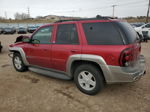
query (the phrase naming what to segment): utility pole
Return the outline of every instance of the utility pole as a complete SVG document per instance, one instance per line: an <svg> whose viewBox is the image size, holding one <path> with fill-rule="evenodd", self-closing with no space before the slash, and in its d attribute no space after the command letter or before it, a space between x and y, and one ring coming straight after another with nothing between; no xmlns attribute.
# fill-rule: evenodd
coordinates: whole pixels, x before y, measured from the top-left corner
<svg viewBox="0 0 150 112"><path fill-rule="evenodd" d="M149 0L147 13L146 22L147 24L148 22L149 15L150 5L150 0Z"/></svg>
<svg viewBox="0 0 150 112"><path fill-rule="evenodd" d="M27 10L28 16L30 19L30 8L28 6Z"/></svg>
<svg viewBox="0 0 150 112"><path fill-rule="evenodd" d="M7 13L6 10L4 14L6 19L7 19Z"/></svg>
<svg viewBox="0 0 150 112"><path fill-rule="evenodd" d="M115 17L115 7L118 5L112 5L113 9L113 12L112 16Z"/></svg>

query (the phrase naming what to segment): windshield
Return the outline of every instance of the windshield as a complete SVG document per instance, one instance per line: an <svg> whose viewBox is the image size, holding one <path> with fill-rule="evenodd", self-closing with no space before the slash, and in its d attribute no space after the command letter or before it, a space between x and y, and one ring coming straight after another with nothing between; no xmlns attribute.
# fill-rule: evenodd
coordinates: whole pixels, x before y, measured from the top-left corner
<svg viewBox="0 0 150 112"><path fill-rule="evenodd" d="M22 30L23 29L24 30L26 28L18 28Z"/></svg>
<svg viewBox="0 0 150 112"><path fill-rule="evenodd" d="M139 27L145 24L141 23L138 23L140 24L135 24L136 27Z"/></svg>
<svg viewBox="0 0 150 112"><path fill-rule="evenodd" d="M11 28L5 28L5 30L11 30Z"/></svg>
<svg viewBox="0 0 150 112"><path fill-rule="evenodd" d="M36 28L36 26L30 26L27 28Z"/></svg>

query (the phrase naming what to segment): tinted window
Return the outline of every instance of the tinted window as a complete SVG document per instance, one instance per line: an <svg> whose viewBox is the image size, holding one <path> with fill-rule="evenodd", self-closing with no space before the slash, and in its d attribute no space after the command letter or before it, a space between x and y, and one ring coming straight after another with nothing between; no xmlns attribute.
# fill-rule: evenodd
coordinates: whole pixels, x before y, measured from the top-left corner
<svg viewBox="0 0 150 112"><path fill-rule="evenodd" d="M123 43L122 39L119 33L115 27L114 27L112 23L108 22L110 23L106 22L99 22L95 23L84 23L83 26L85 34L88 44L103 45L122 45Z"/></svg>
<svg viewBox="0 0 150 112"><path fill-rule="evenodd" d="M40 41L40 44L46 44L50 43L51 38L52 34L52 26L47 26L49 27L44 27L40 29L33 35L32 39L36 39Z"/></svg>
<svg viewBox="0 0 150 112"><path fill-rule="evenodd" d="M78 38L78 36L75 24L61 24L63 25L58 25L57 32L56 43L59 44L78 44L79 43Z"/></svg>
<svg viewBox="0 0 150 112"><path fill-rule="evenodd" d="M150 28L150 24L146 24L145 26L146 28Z"/></svg>
<svg viewBox="0 0 150 112"><path fill-rule="evenodd" d="M129 23L125 22L116 22L116 24L118 24L120 28L125 35L125 39L129 42L126 42L130 44L133 43L139 38L136 32Z"/></svg>

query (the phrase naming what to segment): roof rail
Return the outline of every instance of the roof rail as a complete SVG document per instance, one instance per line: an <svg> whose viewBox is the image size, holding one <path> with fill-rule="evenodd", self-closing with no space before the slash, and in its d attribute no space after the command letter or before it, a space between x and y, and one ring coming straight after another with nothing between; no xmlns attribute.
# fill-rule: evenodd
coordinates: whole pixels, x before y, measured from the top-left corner
<svg viewBox="0 0 150 112"><path fill-rule="evenodd" d="M75 19L61 20L56 21L55 23L63 22L72 21L77 21L90 20L106 20L115 19L115 18L107 16L103 16L97 15L96 18L87 18Z"/></svg>

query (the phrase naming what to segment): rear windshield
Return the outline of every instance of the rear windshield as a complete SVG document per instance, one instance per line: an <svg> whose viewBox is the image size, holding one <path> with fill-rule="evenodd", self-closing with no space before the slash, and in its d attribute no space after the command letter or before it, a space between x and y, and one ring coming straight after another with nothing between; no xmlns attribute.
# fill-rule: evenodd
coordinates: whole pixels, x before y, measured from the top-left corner
<svg viewBox="0 0 150 112"><path fill-rule="evenodd" d="M83 27L86 38L89 45L122 45L123 43L123 41L120 34L113 24L110 22L97 22L95 23L83 23Z"/></svg>
<svg viewBox="0 0 150 112"><path fill-rule="evenodd" d="M130 24L126 22L116 22L116 24L118 24L120 29L121 29L125 36L125 40L126 40L128 44L135 43L139 37L138 36L136 32Z"/></svg>

